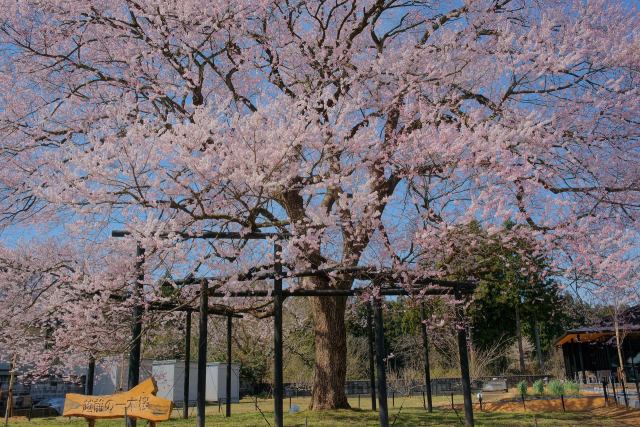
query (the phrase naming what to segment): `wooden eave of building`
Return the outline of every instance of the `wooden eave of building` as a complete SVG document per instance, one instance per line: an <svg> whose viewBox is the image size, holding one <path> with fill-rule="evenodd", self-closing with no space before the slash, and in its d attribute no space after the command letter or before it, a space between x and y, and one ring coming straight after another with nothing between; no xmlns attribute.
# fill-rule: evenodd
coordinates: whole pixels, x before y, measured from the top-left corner
<svg viewBox="0 0 640 427"><path fill-rule="evenodd" d="M615 335L615 330L609 326L603 327L590 327L567 330L562 336L555 341L554 345L560 348L563 344L575 342L590 343L601 342L607 340ZM631 333L636 334L640 333L640 325L624 325L619 328L627 335Z"/></svg>

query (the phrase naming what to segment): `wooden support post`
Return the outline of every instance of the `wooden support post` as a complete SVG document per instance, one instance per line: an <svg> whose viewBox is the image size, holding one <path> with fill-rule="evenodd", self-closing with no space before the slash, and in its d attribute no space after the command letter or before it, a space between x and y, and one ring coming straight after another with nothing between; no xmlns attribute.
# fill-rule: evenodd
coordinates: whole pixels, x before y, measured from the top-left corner
<svg viewBox="0 0 640 427"><path fill-rule="evenodd" d="M606 408L608 405L608 400L607 387L607 383L605 379L602 380L603 394L605 406Z"/></svg>
<svg viewBox="0 0 640 427"><path fill-rule="evenodd" d="M136 269L138 272L138 277L133 292L133 297L136 301L133 309L132 342L129 356L128 377L128 390L132 389L139 384L140 370L141 348L142 322L142 314L143 308L140 301L141 297L144 280L144 267L145 249L138 243L136 249ZM137 423L135 418L127 418L127 427L136 427Z"/></svg>
<svg viewBox="0 0 640 427"><path fill-rule="evenodd" d="M604 345L608 367L608 371L611 372L612 365L611 360L609 345L605 344Z"/></svg>
<svg viewBox="0 0 640 427"><path fill-rule="evenodd" d="M625 408L629 409L629 404L628 397L626 391L626 385L623 379L622 378L620 379L622 391L625 404Z"/></svg>
<svg viewBox="0 0 640 427"><path fill-rule="evenodd" d="M384 332L382 306L382 301L377 299L374 303L375 342L376 347L377 380L378 390L379 416L379 421L380 427L389 427L388 411L387 392L385 364L384 357L385 359Z"/></svg>
<svg viewBox="0 0 640 427"><path fill-rule="evenodd" d="M633 368L634 376L634 380L636 391L636 395L640 400L640 386L638 376L638 372L636 367L634 363L632 367Z"/></svg>
<svg viewBox="0 0 640 427"><path fill-rule="evenodd" d="M634 359L636 354L633 350L630 342L628 342L628 354L630 355L631 363L634 379L635 386L637 395L636 395L639 400L640 398L640 386L638 377L638 373Z"/></svg>
<svg viewBox="0 0 640 427"><path fill-rule="evenodd" d="M283 373L282 350L283 341L282 340L282 306L283 302L282 291L282 267L280 261L280 255L282 248L278 243L274 243L274 268L276 276L274 280L274 384L274 417L275 427L283 427Z"/></svg>
<svg viewBox="0 0 640 427"><path fill-rule="evenodd" d="M85 384L85 395L93 395L94 386L95 368L95 359L93 355L90 355L89 358L86 377Z"/></svg>
<svg viewBox="0 0 640 427"><path fill-rule="evenodd" d="M578 344L580 367L582 376L582 380L583 384L587 384L586 378L586 374L584 362L583 357L583 346L581 342Z"/></svg>
<svg viewBox="0 0 640 427"><path fill-rule="evenodd" d="M569 346L572 365L572 376L573 380L577 381L578 379L578 367L576 359L576 356L575 343L572 341Z"/></svg>
<svg viewBox="0 0 640 427"><path fill-rule="evenodd" d="M376 392L375 369L374 335L373 327L372 322L372 308L370 300L367 304L367 328L368 346L369 366L370 384L371 406L373 411L377 411L376 404Z"/></svg>
<svg viewBox="0 0 640 427"><path fill-rule="evenodd" d="M207 351L207 334L208 312L208 285L206 281L201 282L200 297L200 308L198 352L197 391L197 427L205 427L205 408L206 386Z"/></svg>
<svg viewBox="0 0 640 427"><path fill-rule="evenodd" d="M191 319L192 315L190 310L186 312L185 329L184 356L185 356L184 367L183 390L183 418L186 419L189 417L190 381L191 353Z"/></svg>
<svg viewBox="0 0 640 427"><path fill-rule="evenodd" d="M229 314L227 317L227 355L226 378L226 409L225 416L230 418L231 414L231 386L232 364L232 315Z"/></svg>
<svg viewBox="0 0 640 427"><path fill-rule="evenodd" d="M430 414L433 410L432 401L432 395L430 373L430 369L428 341L426 318L426 312L424 302L421 307L421 323L422 341L423 347L424 369L424 374L426 397L426 408Z"/></svg>
<svg viewBox="0 0 640 427"><path fill-rule="evenodd" d="M469 366L467 344L466 329L461 325L457 325L457 333L462 385L464 402L465 422L465 427L473 427L474 423L472 402ZM456 320L461 323L464 322L464 312L462 307L458 301L456 309L458 315ZM461 295L457 286L456 287L456 300L460 301Z"/></svg>

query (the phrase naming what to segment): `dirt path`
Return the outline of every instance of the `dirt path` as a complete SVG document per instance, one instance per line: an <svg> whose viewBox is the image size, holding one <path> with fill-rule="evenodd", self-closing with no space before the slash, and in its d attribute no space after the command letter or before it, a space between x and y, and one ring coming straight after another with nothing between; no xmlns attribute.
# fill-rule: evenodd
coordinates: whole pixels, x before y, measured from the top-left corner
<svg viewBox="0 0 640 427"><path fill-rule="evenodd" d="M604 398L599 396L587 396L576 398L564 398L566 411L575 412L582 412L605 407ZM541 412L563 412L562 403L560 399L534 399L525 401L526 411ZM522 402L518 401L500 401L496 402L490 402L483 404L483 409L489 411L506 411L511 412L524 410ZM479 405L473 405L476 407L479 409Z"/></svg>

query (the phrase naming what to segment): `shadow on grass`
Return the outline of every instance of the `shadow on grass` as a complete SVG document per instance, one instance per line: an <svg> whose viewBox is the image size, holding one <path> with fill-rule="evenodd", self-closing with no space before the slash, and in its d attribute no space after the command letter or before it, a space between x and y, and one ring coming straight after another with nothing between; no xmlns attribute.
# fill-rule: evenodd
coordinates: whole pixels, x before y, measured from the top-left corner
<svg viewBox="0 0 640 427"><path fill-rule="evenodd" d="M615 426L621 424L610 418L596 417L589 413L543 413L475 412L476 426L523 426L531 426L535 425L551 427L580 425L581 426ZM295 414L285 414L284 422L287 427L301 427L307 425L311 427L371 427L379 425L377 412L361 409L321 411L305 411ZM451 410L439 409L430 414L421 409L410 408L403 410L395 421L395 427L442 426L459 426L464 424L463 414L459 412L459 417ZM267 423L258 413L236 413L229 419L220 414L207 416L206 425L212 427L232 426L237 427L267 427ZM12 420L10 426L45 426L49 427L70 426L87 426L86 421L77 418L71 419L61 417L53 419L35 419L30 423L26 420ZM186 420L175 418L157 425L161 427L190 427L195 425L195 417ZM98 420L95 427L115 427L124 425L122 420ZM273 427L273 413L265 412L266 419ZM394 421L397 411L390 411L390 422ZM144 427L147 422L139 421L138 426Z"/></svg>

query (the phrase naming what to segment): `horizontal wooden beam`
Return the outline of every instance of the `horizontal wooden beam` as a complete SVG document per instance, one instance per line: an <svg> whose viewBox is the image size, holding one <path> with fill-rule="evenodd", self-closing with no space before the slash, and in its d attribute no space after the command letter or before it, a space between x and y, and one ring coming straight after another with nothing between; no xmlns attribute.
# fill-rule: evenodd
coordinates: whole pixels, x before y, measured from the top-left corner
<svg viewBox="0 0 640 427"><path fill-rule="evenodd" d="M367 292L373 292L373 288L365 288L339 289L332 288L318 289L283 289L281 294L285 297L319 297L356 296L361 295ZM402 288L381 288L377 294L385 296L404 296L422 293L426 295L445 295L452 294L452 290L448 289L440 288L425 289L421 288L414 288L409 290ZM251 290L249 291L238 291L226 293L217 291L209 292L209 296L222 298L227 297L269 297L273 295L273 290Z"/></svg>
<svg viewBox="0 0 640 427"><path fill-rule="evenodd" d="M170 282L179 285L199 284L205 281L212 283L216 282L220 283L224 283L228 281L248 281L269 280L277 278L287 279L307 277L324 277L331 278L338 275L355 280L362 280L375 281L379 283L392 283L401 281L397 272L390 270L379 270L374 267L358 266L350 266L345 267L331 267L323 269L313 269L295 272L287 272L276 275L274 271L266 270L261 270L255 267L246 272L232 276L218 277L214 276L208 277L190 277L183 279L172 281ZM431 278L432 277L412 277L408 275L404 281L410 281L417 285L430 285L454 288L458 288L462 291L475 289L476 283L469 281L455 281ZM211 289L210 292L215 292L215 289Z"/></svg>
<svg viewBox="0 0 640 427"><path fill-rule="evenodd" d="M320 289L283 289L281 292L283 297L348 297L361 295L367 292L373 292L372 287L362 287L364 288L341 289L330 288ZM419 294L434 296L435 295L452 295L454 290L445 288L435 288L427 289L416 287L408 289L396 287L394 288L381 288L376 293L383 296L405 296ZM247 290L226 293L218 291L208 291L209 297L220 298L269 298L273 296L273 290ZM147 309L151 311L174 311L197 312L198 308L193 307L183 304L167 302L150 304ZM220 309L209 307L209 314L214 315L242 318L244 316L234 313L232 309Z"/></svg>
<svg viewBox="0 0 640 427"><path fill-rule="evenodd" d="M160 303L152 303L146 308L150 311L167 311L190 312L198 312L200 308L196 307L192 307L188 305L177 303L165 302ZM210 306L208 310L208 315L223 316L230 316L236 318L243 318L243 316L234 312L232 309L221 309L215 308Z"/></svg>
<svg viewBox="0 0 640 427"><path fill-rule="evenodd" d="M272 232L247 232L249 233L231 232L204 231L200 233L186 233L182 232L160 233L159 236L164 239L174 236L184 239L209 239L232 240L265 240L271 238L276 238L285 239L290 237L290 234L286 233ZM113 230L110 235L115 238L125 237L133 234L127 230Z"/></svg>

